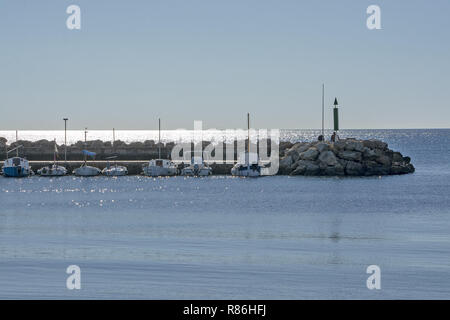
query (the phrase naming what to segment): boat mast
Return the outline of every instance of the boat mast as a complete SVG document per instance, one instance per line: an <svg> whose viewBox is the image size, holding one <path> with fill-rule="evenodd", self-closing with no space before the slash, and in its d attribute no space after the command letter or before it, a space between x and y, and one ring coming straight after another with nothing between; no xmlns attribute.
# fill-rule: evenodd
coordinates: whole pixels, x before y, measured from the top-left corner
<svg viewBox="0 0 450 320"><path fill-rule="evenodd" d="M18 130L16 130L16 144L18 144ZM16 151L16 157L19 157L19 148L17 148Z"/></svg>
<svg viewBox="0 0 450 320"><path fill-rule="evenodd" d="M324 84L322 84L322 136L325 141L324 130L324 89L325 91L324 86Z"/></svg>
<svg viewBox="0 0 450 320"><path fill-rule="evenodd" d="M161 159L161 122L159 117L158 121L159 119L159 139L158 146L159 146L158 150L159 154L158 159Z"/></svg>
<svg viewBox="0 0 450 320"><path fill-rule="evenodd" d="M85 129L85 149L87 149L87 126ZM86 153L84 153L84 163L86 166L87 157Z"/></svg>
<svg viewBox="0 0 450 320"><path fill-rule="evenodd" d="M112 143L113 151L115 154L114 144L115 146L115 128L113 128L113 141ZM114 164L114 166L117 167L117 164L115 159ZM107 165L108 169L110 167L109 162L108 160Z"/></svg>
<svg viewBox="0 0 450 320"><path fill-rule="evenodd" d="M54 165L56 165L56 152L57 148L56 141L56 137L54 140Z"/></svg>
<svg viewBox="0 0 450 320"><path fill-rule="evenodd" d="M247 152L250 153L250 123L249 112L247 115L248 131L248 137Z"/></svg>

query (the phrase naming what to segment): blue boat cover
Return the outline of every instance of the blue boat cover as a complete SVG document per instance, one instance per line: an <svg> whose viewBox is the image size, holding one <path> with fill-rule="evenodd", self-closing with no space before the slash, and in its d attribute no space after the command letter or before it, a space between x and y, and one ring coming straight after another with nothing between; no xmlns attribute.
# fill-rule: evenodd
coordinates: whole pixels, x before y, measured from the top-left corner
<svg viewBox="0 0 450 320"><path fill-rule="evenodd" d="M96 155L96 153L95 152L91 152L86 150L82 150L83 154L87 156L95 157Z"/></svg>

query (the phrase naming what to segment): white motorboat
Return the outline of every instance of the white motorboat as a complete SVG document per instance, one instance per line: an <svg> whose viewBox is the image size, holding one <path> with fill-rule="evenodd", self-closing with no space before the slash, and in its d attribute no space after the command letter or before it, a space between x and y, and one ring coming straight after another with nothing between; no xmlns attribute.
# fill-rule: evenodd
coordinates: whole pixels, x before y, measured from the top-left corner
<svg viewBox="0 0 450 320"><path fill-rule="evenodd" d="M38 174L42 176L63 176L67 174L67 170L65 167L57 165L57 155L58 151L56 142L55 138L54 145L54 160L53 164L42 168L37 171Z"/></svg>
<svg viewBox="0 0 450 320"><path fill-rule="evenodd" d="M21 145L7 152L7 157L10 152L16 151L16 157L9 158L5 160L2 169L3 175L6 177L26 177L33 174L31 168L27 159L19 157L18 150L23 146Z"/></svg>
<svg viewBox="0 0 450 320"><path fill-rule="evenodd" d="M238 161L231 170L231 174L234 176L251 177L257 177L261 175L261 166L259 163L259 158L257 153L250 153L250 117L248 112L247 116L248 132L247 151L238 157Z"/></svg>
<svg viewBox="0 0 450 320"><path fill-rule="evenodd" d="M185 167L181 170L181 175L186 176L207 176L212 175L212 168L210 167L204 162L202 157L195 157L195 156L191 158L191 164Z"/></svg>
<svg viewBox="0 0 450 320"><path fill-rule="evenodd" d="M234 176L251 177L257 177L261 175L261 167L259 163L257 154L245 152L240 158L241 160L236 163L231 170L231 174Z"/></svg>
<svg viewBox="0 0 450 320"><path fill-rule="evenodd" d="M109 161L110 160L115 159L118 157L116 156L112 156L107 158L106 157L107 163L106 167L102 170L102 174L108 176L124 176L128 174L128 168L125 166L117 165L116 161L112 166ZM115 130L113 127L113 136L112 145L114 149L115 141Z"/></svg>
<svg viewBox="0 0 450 320"><path fill-rule="evenodd" d="M115 163L112 165L111 166L109 160L107 163L107 166L102 170L102 174L108 176L124 176L128 174L128 170L127 167L118 165ZM111 157L107 158L107 160L114 159L118 157L116 156Z"/></svg>
<svg viewBox="0 0 450 320"><path fill-rule="evenodd" d="M148 165L143 166L143 174L147 176L157 177L160 176L171 176L176 175L178 170L176 165L171 161L167 159L161 159L161 122L159 118L159 131L158 154L158 159L154 159L149 161Z"/></svg>
<svg viewBox="0 0 450 320"><path fill-rule="evenodd" d="M58 164L53 164L42 168L37 171L38 174L42 176L63 176L67 174L67 170L65 167L57 165Z"/></svg>
<svg viewBox="0 0 450 320"><path fill-rule="evenodd" d="M73 171L74 175L79 176L96 176L100 174L101 172L101 170L99 168L91 166L86 165L86 163L81 166L82 167L77 168Z"/></svg>
<svg viewBox="0 0 450 320"><path fill-rule="evenodd" d="M155 159L149 161L148 165L147 165L143 167L143 174L147 176L157 177L160 176L173 176L177 174L177 167L172 161L165 159Z"/></svg>
<svg viewBox="0 0 450 320"><path fill-rule="evenodd" d="M87 156L89 156L93 158L97 155L95 152L91 152L87 150L82 150L82 151L84 155L84 162L82 166L78 168L77 168L72 172L77 176L96 176L98 175L102 172L99 168L87 165ZM85 146L87 143L87 129L86 127L85 134Z"/></svg>

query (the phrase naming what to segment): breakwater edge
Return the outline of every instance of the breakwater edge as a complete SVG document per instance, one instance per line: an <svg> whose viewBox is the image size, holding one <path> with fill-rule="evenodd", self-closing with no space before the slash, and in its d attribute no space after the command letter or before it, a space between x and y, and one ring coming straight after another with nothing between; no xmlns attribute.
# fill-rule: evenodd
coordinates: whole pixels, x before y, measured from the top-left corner
<svg viewBox="0 0 450 320"><path fill-rule="evenodd" d="M415 169L409 156L404 156L398 151L391 150L385 142L375 139L361 139L347 138L333 142L328 141L296 142L282 141L277 144L279 151L279 175L334 176L359 176L392 175L413 173ZM83 155L82 150L87 149L96 153L94 164L102 170L107 164L107 157L116 156L117 164L128 166L129 174L140 174L143 166L148 160L158 158L160 150L162 158L169 158L176 143L168 142L159 144L152 140L128 143L118 140L113 143L109 141L94 140L85 142L79 141L66 147L58 144L59 156L59 163L64 162L65 154L67 160L65 164L70 172L82 163ZM36 170L49 164L53 159L55 148L55 142L44 139L32 142L33 141L20 140L9 144L5 138L0 137L0 150L11 149L21 144L20 154L31 162L32 167ZM215 174L230 174L230 169L238 158L237 149L238 140L231 144L219 143L215 148L223 148L224 155L223 162L209 162ZM226 150L235 150L231 160L226 158ZM211 144L207 141L203 141L203 148ZM271 152L269 142L267 152ZM260 147L255 145L256 150Z"/></svg>

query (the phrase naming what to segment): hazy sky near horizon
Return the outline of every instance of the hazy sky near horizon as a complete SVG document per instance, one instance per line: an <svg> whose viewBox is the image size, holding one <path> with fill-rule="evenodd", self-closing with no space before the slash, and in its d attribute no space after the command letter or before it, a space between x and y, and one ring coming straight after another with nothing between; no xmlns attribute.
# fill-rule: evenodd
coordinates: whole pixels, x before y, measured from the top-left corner
<svg viewBox="0 0 450 320"><path fill-rule="evenodd" d="M70 129L111 129L156 129L158 116L162 118L165 129L193 128L193 120L203 120L205 128L245 128L247 111L252 114L252 126L260 128L319 128L321 124L321 86L324 81L326 88L326 127L332 127L332 103L336 95L341 105L341 128L450 128L450 0L401 0L393 1L339 0L304 1L296 0L149 0L145 1L105 0L44 0L38 1L0 0L0 130L27 129L63 129L63 117L69 117ZM382 30L368 30L366 26L366 8L372 4L380 5ZM81 7L81 30L68 30L66 26L66 9L71 3Z"/></svg>

